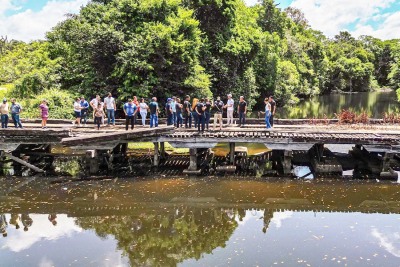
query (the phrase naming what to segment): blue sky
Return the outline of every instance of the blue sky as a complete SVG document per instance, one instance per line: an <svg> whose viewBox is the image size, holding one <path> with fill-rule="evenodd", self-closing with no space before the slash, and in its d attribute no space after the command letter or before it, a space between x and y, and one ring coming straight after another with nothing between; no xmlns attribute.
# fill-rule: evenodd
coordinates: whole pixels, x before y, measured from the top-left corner
<svg viewBox="0 0 400 267"><path fill-rule="evenodd" d="M319 30L329 37L332 37L340 31L346 30L351 32L356 37L363 35L371 35L383 39L387 39L400 38L400 0L274 0L283 9L290 5L301 9L304 13L310 24L314 29ZM0 0L0 36L8 35L10 39L16 39L26 41L44 38L45 33L65 18L65 13L77 13L82 5L86 5L89 0ZM258 2L256 0L244 0L248 5L252 5Z"/></svg>

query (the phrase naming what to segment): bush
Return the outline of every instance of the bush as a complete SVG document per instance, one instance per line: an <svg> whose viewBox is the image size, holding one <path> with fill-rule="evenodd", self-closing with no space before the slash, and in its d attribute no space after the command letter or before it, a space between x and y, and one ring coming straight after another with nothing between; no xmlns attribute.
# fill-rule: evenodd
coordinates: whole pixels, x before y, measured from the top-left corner
<svg viewBox="0 0 400 267"><path fill-rule="evenodd" d="M72 108L73 103L75 96L69 92L57 89L51 89L42 91L39 95L27 99L17 100L22 105L23 109L22 118L39 118L39 112L38 108L44 98L47 100L49 108L49 118L58 119L73 119Z"/></svg>
<svg viewBox="0 0 400 267"><path fill-rule="evenodd" d="M400 103L400 88L398 89L397 90L397 98Z"/></svg>

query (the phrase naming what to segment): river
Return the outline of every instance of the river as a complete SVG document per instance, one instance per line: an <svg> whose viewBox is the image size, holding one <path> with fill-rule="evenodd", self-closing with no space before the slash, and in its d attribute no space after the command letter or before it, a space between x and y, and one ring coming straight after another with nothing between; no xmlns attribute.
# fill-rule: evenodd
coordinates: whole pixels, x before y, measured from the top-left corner
<svg viewBox="0 0 400 267"><path fill-rule="evenodd" d="M394 266L400 266L400 185L394 182L318 180L279 180L223 178L210 177L203 179L156 178L150 179L110 179L87 182L55 180L51 178L40 178L22 186L18 180L0 178L0 189L2 193L0 205L0 224L3 237L0 237L0 266L7 266Z"/></svg>
<svg viewBox="0 0 400 267"><path fill-rule="evenodd" d="M368 113L371 118L382 118L385 112L400 112L400 104L397 102L396 91L375 91L373 92L363 92L352 94L334 94L317 96L307 100L303 100L295 106L289 106L281 109L277 108L277 117L280 118L303 119L312 118L323 118L325 114L329 118L335 118L334 114L339 112L344 109L351 109L356 112L359 113L364 111Z"/></svg>

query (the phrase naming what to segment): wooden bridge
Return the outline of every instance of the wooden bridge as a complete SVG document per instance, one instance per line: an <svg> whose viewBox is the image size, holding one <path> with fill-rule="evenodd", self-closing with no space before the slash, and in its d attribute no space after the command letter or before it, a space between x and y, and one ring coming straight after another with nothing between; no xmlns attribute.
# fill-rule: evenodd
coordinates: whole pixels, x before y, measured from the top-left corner
<svg viewBox="0 0 400 267"><path fill-rule="evenodd" d="M275 161L279 162L284 174L291 174L295 159L295 151L306 151L308 160L313 169L320 173L341 173L343 169L342 165L325 146L330 145L340 146L345 145L354 146L350 153L353 158L363 162L371 172L381 177L397 178L397 174L392 169L400 164L400 131L398 127L388 130L384 128L355 129L337 128L333 126L279 126L270 131L257 125L251 125L246 128L230 127L220 131L214 131L199 133L193 130L175 129L171 126L163 126L151 129L138 127L133 130L126 131L121 128L104 128L100 131L89 128L73 128L69 126L47 130L31 129L12 129L0 130L0 151L11 152L13 157L21 158L24 153L36 146L47 147L56 144L75 149L85 151L91 173L98 173L100 159L107 157L108 166L112 171L112 163L116 156L126 155L128 142L150 142L154 143L152 166L159 166L160 162L166 157L165 146L166 141L176 148L188 148L190 152L190 163L185 173L199 174L203 171L200 167L204 161L212 162L213 156L210 150L219 143L228 143L230 149L224 169L236 171L237 157L247 157L247 150L238 148L236 143L255 143L264 144L275 156ZM270 156L261 158L269 161ZM25 165L33 170L32 165ZM50 153L45 148L43 152Z"/></svg>

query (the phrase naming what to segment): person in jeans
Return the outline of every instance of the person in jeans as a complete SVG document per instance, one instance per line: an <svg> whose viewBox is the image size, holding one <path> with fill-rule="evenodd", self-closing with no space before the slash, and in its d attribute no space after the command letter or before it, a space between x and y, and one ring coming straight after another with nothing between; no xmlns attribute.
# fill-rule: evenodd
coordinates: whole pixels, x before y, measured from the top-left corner
<svg viewBox="0 0 400 267"><path fill-rule="evenodd" d="M276 110L276 102L274 100L272 94L270 97L269 95L269 100L268 100L270 104L271 108L270 124L272 128L274 124L274 117Z"/></svg>
<svg viewBox="0 0 400 267"><path fill-rule="evenodd" d="M206 98L204 103L205 109L204 113L205 121L205 127L208 132L209 129L209 123L211 115L211 109L212 105L208 98Z"/></svg>
<svg viewBox="0 0 400 267"><path fill-rule="evenodd" d="M85 99L83 96L80 99L81 112L80 121L81 125L83 123L86 127L88 113L89 109L89 104Z"/></svg>
<svg viewBox="0 0 400 267"><path fill-rule="evenodd" d="M8 127L9 113L9 106L5 97L2 104L0 104L1 123L1 126L3 129Z"/></svg>
<svg viewBox="0 0 400 267"><path fill-rule="evenodd" d="M126 117L126 120L125 127L127 131L129 127L129 124L131 124L131 130L133 130L134 129L135 119L134 119L137 112L137 106L134 104L132 99L129 99L127 103L124 104L123 109L124 112Z"/></svg>
<svg viewBox="0 0 400 267"><path fill-rule="evenodd" d="M204 132L205 126L205 115L204 113L206 108L204 104L204 99L200 99L196 105L195 110L196 114L197 112L198 122L198 130L199 134L201 132L199 131Z"/></svg>
<svg viewBox="0 0 400 267"><path fill-rule="evenodd" d="M176 98L176 127L178 128L183 127L183 120L182 116L183 104L182 106L180 98Z"/></svg>
<svg viewBox="0 0 400 267"><path fill-rule="evenodd" d="M183 104L183 110L184 120L185 128L191 128L192 124L191 107L190 101L190 97L191 96L187 95L185 96L185 100Z"/></svg>
<svg viewBox="0 0 400 267"><path fill-rule="evenodd" d="M107 111L107 118L108 116L107 124L109 127L111 121L114 127L115 125L115 117L116 105L115 100L112 96L111 92L109 92L107 97L104 100L105 107Z"/></svg>
<svg viewBox="0 0 400 267"><path fill-rule="evenodd" d="M264 100L266 106L265 107L265 116L266 128L268 129L272 128L271 124L270 123L270 118L272 113L271 112L271 105L269 99L270 98L265 98L265 102Z"/></svg>
<svg viewBox="0 0 400 267"><path fill-rule="evenodd" d="M150 115L150 128L154 127L158 127L158 122L159 106L156 97L153 97L152 100L149 105Z"/></svg>
<svg viewBox="0 0 400 267"><path fill-rule="evenodd" d="M147 115L147 113L149 108L144 98L141 98L141 101L139 105L139 111L141 116L142 124L143 128L145 126L145 122Z"/></svg>
<svg viewBox="0 0 400 267"><path fill-rule="evenodd" d="M12 102L11 109L11 113L12 119L14 123L15 128L23 128L23 127L20 121L20 114L22 111L22 106L18 103L17 103L15 98L12 98L11 101Z"/></svg>
<svg viewBox="0 0 400 267"><path fill-rule="evenodd" d="M175 127L176 127L177 119L176 102L177 104L176 99L176 98L177 97L173 96L171 101L172 117L172 122Z"/></svg>
<svg viewBox="0 0 400 267"><path fill-rule="evenodd" d="M196 108L199 101L197 98L193 98L192 105L192 111L191 113L193 118L194 128L197 128L198 126L198 122L199 118L198 117L198 113L196 112Z"/></svg>
<svg viewBox="0 0 400 267"><path fill-rule="evenodd" d="M223 111L224 105L223 101L221 101L220 97L217 97L217 100L213 103L214 117L213 130L215 130L217 122L217 120L219 121L220 129L221 130L222 130L223 122L222 120L223 116Z"/></svg>
<svg viewBox="0 0 400 267"><path fill-rule="evenodd" d="M245 125L245 121L247 110L247 105L246 101L245 101L243 96L240 96L238 107L239 121L239 127L243 127Z"/></svg>
<svg viewBox="0 0 400 267"><path fill-rule="evenodd" d="M228 125L233 124L233 119L234 105L234 101L231 94L226 95L228 96L227 105L226 103L225 107L227 110L227 123Z"/></svg>
<svg viewBox="0 0 400 267"><path fill-rule="evenodd" d="M173 112L172 105L172 100L173 99L169 98L167 99L167 103L165 107L167 119L167 125L169 126L174 124Z"/></svg>
<svg viewBox="0 0 400 267"><path fill-rule="evenodd" d="M100 123L101 125L105 114L104 113L104 109L102 103L98 103L97 105L98 106L94 108L94 122L96 126L97 124L97 128L99 131L100 127Z"/></svg>
<svg viewBox="0 0 400 267"><path fill-rule="evenodd" d="M137 111L134 116L134 124L136 125L137 123L138 113L140 113L140 104L137 98L137 96L133 96L133 100L132 100L135 105L136 105L137 109Z"/></svg>

